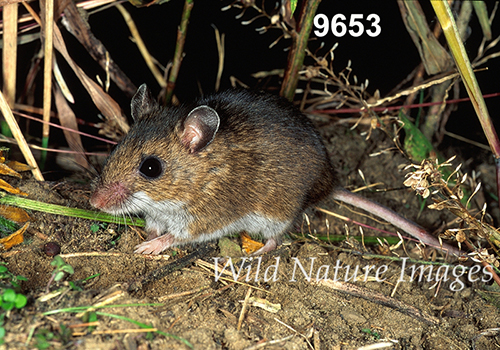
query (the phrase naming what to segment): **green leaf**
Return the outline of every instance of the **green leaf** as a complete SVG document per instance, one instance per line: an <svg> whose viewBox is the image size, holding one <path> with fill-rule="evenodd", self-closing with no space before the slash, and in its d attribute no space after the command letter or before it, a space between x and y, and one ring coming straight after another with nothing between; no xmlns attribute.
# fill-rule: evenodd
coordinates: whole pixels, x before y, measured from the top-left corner
<svg viewBox="0 0 500 350"><path fill-rule="evenodd" d="M429 157L429 155L434 149L432 145L422 132L403 114L405 113L400 113L399 116L401 121L404 123L403 128L406 134L404 142L404 148L414 163L420 164L423 160Z"/></svg>
<svg viewBox="0 0 500 350"><path fill-rule="evenodd" d="M1 305L2 309L3 309L7 311L12 310L14 307L14 303L12 302L5 302Z"/></svg>
<svg viewBox="0 0 500 350"><path fill-rule="evenodd" d="M293 15L296 9L297 5L297 0L290 0L291 10L291 15Z"/></svg>
<svg viewBox="0 0 500 350"><path fill-rule="evenodd" d="M27 303L27 297L22 294L17 294L15 299L14 302L16 308L19 309L23 308Z"/></svg>
<svg viewBox="0 0 500 350"><path fill-rule="evenodd" d="M97 314L94 312L90 312L88 315L88 322L96 322L98 318L97 319Z"/></svg>
<svg viewBox="0 0 500 350"><path fill-rule="evenodd" d="M58 255L56 256L55 256L53 260L50 264L53 266L57 266L58 267L64 264L64 260Z"/></svg>
<svg viewBox="0 0 500 350"><path fill-rule="evenodd" d="M473 1L472 3L477 16L481 26L485 39L489 41L490 40L492 39L492 34L486 5L484 1Z"/></svg>
<svg viewBox="0 0 500 350"><path fill-rule="evenodd" d="M19 229L19 225L12 221L0 216L0 232L2 236L7 236L12 233Z"/></svg>
<svg viewBox="0 0 500 350"><path fill-rule="evenodd" d="M82 280L82 282L85 282L93 278L99 277L101 274L102 273L98 273L96 274L95 274L85 278L85 279Z"/></svg>
<svg viewBox="0 0 500 350"><path fill-rule="evenodd" d="M4 327L0 327L0 338L4 338L6 333L5 329Z"/></svg>
<svg viewBox="0 0 500 350"><path fill-rule="evenodd" d="M16 294L14 290L9 288L7 289L5 289L3 294L2 299L7 302L12 302L15 300Z"/></svg>
<svg viewBox="0 0 500 350"><path fill-rule="evenodd" d="M95 223L92 223L90 227L90 231L93 233L96 233L99 229L100 228L99 224Z"/></svg>
<svg viewBox="0 0 500 350"><path fill-rule="evenodd" d="M44 334L37 334L36 337L36 347L41 350L49 348L51 346L50 344L47 340Z"/></svg>
<svg viewBox="0 0 500 350"><path fill-rule="evenodd" d="M96 312L90 312L86 314L86 321L84 322L92 323L90 322L95 322L98 320L98 316L97 316ZM97 327L95 326L90 326L87 328L89 332L91 332Z"/></svg>
<svg viewBox="0 0 500 350"><path fill-rule="evenodd" d="M69 274L73 274L74 272L74 270L72 266L67 264L63 266L62 265L61 270Z"/></svg>
<svg viewBox="0 0 500 350"><path fill-rule="evenodd" d="M70 288L73 290L78 291L83 291L83 288L82 288L77 285L72 281L69 281Z"/></svg>
<svg viewBox="0 0 500 350"><path fill-rule="evenodd" d="M64 276L66 274L62 271L58 271L55 276L54 280L56 281L60 281Z"/></svg>

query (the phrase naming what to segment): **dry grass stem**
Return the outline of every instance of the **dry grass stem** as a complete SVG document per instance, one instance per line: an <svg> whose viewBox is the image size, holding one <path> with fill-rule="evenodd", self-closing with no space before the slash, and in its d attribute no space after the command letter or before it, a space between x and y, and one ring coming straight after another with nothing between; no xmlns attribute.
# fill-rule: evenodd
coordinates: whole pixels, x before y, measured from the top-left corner
<svg viewBox="0 0 500 350"><path fill-rule="evenodd" d="M48 124L50 121L50 115L52 100L52 79L53 55L54 22L54 0L44 0L44 17L43 26L44 48L44 79L43 102L44 110L43 119L46 123L43 124L43 133L44 142L43 146L47 147L50 128Z"/></svg>
<svg viewBox="0 0 500 350"><path fill-rule="evenodd" d="M16 89L17 55L17 31L18 9L18 4L11 4L3 6L3 44L2 57L3 79L3 92L8 103L11 108L14 108Z"/></svg>
<svg viewBox="0 0 500 350"><path fill-rule="evenodd" d="M167 88L167 83L163 77L162 73L156 66L153 59L148 50L132 18L126 9L121 4L117 3L116 7L120 12L124 19L134 39L134 41L143 57L145 62L155 78L158 84L163 88Z"/></svg>
<svg viewBox="0 0 500 350"><path fill-rule="evenodd" d="M205 290L209 288L209 286L205 286L193 290L187 291L180 293L172 294L160 297L158 299L159 302L163 302L169 300L177 298L191 295Z"/></svg>
<svg viewBox="0 0 500 350"><path fill-rule="evenodd" d="M274 345L282 343L287 341L293 338L296 335L291 335L280 339L272 340L263 342L256 345L245 348L244 350L254 350L263 349L268 346L270 345Z"/></svg>
<svg viewBox="0 0 500 350"><path fill-rule="evenodd" d="M23 134L18 125L7 102L4 97L3 93L0 92L0 110L4 117L19 147L29 166L33 167L32 171L34 178L39 181L44 181L43 176L31 151L25 139Z"/></svg>
<svg viewBox="0 0 500 350"><path fill-rule="evenodd" d="M213 26L215 35L217 47L219 61L218 62L218 67L215 86L215 91L218 91L220 86L221 79L224 66L225 48L225 34L223 33L221 34L218 29L213 25L211 25Z"/></svg>
<svg viewBox="0 0 500 350"><path fill-rule="evenodd" d="M248 301L252 292L252 288L248 288L247 291L243 304L238 321L237 328L238 331L242 330L241 329L242 324L245 317L246 311L248 307Z"/></svg>

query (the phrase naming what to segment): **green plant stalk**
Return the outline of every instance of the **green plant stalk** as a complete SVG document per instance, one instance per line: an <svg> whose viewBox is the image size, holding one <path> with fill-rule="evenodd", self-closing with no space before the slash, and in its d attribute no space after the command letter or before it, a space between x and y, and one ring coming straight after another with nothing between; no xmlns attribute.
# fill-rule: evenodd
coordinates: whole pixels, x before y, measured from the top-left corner
<svg viewBox="0 0 500 350"><path fill-rule="evenodd" d="M481 26L483 33L484 36L488 41L492 39L492 34L488 16L486 5L484 1L472 1L473 6Z"/></svg>
<svg viewBox="0 0 500 350"><path fill-rule="evenodd" d="M100 312L96 312L97 315L102 316L110 317L130 322L144 329L150 328L154 328L151 325L145 324L123 316L119 315L104 313ZM157 330L153 332L167 337L169 337L175 339L183 343L187 346L192 349L194 349L193 345L188 341L185 339L172 334Z"/></svg>
<svg viewBox="0 0 500 350"><path fill-rule="evenodd" d="M48 148L49 141L49 137L45 136L43 138L42 136L42 141L41 145L42 149L40 156L40 169L42 170L44 169L47 157L47 153L46 149Z"/></svg>
<svg viewBox="0 0 500 350"><path fill-rule="evenodd" d="M310 235L308 234L304 235L298 234L294 234L294 237L301 238L299 237L304 237L313 239L317 239L321 241L328 242L341 242L345 240L349 237L354 239L360 242L364 242L366 244L380 244L378 239L387 241L388 244L393 245L397 244L401 240L397 237L387 237L365 236L355 236L349 235L351 236L341 235Z"/></svg>
<svg viewBox="0 0 500 350"><path fill-rule="evenodd" d="M450 9L446 1L430 1L442 27L447 41L467 91L475 110L494 156L496 164L496 169L497 191L500 197L500 142L491 120L481 91L459 34L457 27Z"/></svg>
<svg viewBox="0 0 500 350"><path fill-rule="evenodd" d="M47 316L65 312L70 312L75 313L84 312L90 309L94 310L108 308L113 308L136 307L148 306L157 307L166 305L161 303L133 303L131 304L118 304L112 305L90 306L78 306L52 310L41 313L42 316Z"/></svg>
<svg viewBox="0 0 500 350"><path fill-rule="evenodd" d="M292 36L293 40L292 46L288 58L288 62L281 88L280 95L292 102L299 79L299 71L302 69L308 41L312 27L314 17L321 0L307 0L303 3L300 20L297 26L298 32L293 32Z"/></svg>
<svg viewBox="0 0 500 350"><path fill-rule="evenodd" d="M41 202L25 198L0 193L0 204L5 205L10 205L29 210L41 211L46 213L86 219L111 223L121 224L135 226L144 226L144 220L138 218L134 219L115 216L110 214L82 209L74 208Z"/></svg>
<svg viewBox="0 0 500 350"><path fill-rule="evenodd" d="M90 309L94 310L98 309L107 308L137 307L148 306L165 306L161 303L137 303L135 304L127 304L107 305L97 306L99 307L90 306L72 307L60 309L52 310L43 313L40 315L47 316L65 312L77 313L84 312ZM96 314L101 316L112 317L118 319L124 320L137 325L142 328L152 328L152 326L134 320L120 315L111 314L99 312L96 312ZM192 348L194 347L186 340L180 337L167 333L160 331L155 331L155 333L178 340L182 342L189 347Z"/></svg>
<svg viewBox="0 0 500 350"><path fill-rule="evenodd" d="M185 0L184 8L183 10L181 22L177 34L177 39L173 62L168 79L165 93L165 97L164 102L166 106L171 103L173 92L175 88L178 75L181 66L183 55L189 20L194 3L193 0Z"/></svg>

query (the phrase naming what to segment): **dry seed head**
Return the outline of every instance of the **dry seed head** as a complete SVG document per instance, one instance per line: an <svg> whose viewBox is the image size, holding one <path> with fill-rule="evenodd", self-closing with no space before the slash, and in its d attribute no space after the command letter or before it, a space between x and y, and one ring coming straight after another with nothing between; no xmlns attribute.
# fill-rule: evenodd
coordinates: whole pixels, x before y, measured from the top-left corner
<svg viewBox="0 0 500 350"><path fill-rule="evenodd" d="M311 79L317 77L321 75L320 69L322 68L320 67L318 67L308 66L305 71L304 71L299 72L305 75L306 79Z"/></svg>
<svg viewBox="0 0 500 350"><path fill-rule="evenodd" d="M466 236L464 231L462 230L461 230L456 234L455 238L456 236L457 241L461 243L465 241L466 240Z"/></svg>
<svg viewBox="0 0 500 350"><path fill-rule="evenodd" d="M440 202L432 204L429 205L428 208L433 210L437 210L439 211L447 208L448 207L446 201L441 201L443 202Z"/></svg>
<svg viewBox="0 0 500 350"><path fill-rule="evenodd" d="M459 182L462 184L466 182L467 178L467 173L465 173L462 177L461 181Z"/></svg>
<svg viewBox="0 0 500 350"><path fill-rule="evenodd" d="M246 7L251 7L255 6L255 0L239 0L232 4L236 4L234 3L239 2L243 7L248 8Z"/></svg>
<svg viewBox="0 0 500 350"><path fill-rule="evenodd" d="M481 187L481 183L479 182L476 186L473 192L468 199L465 207L468 208L470 202L473 197L474 197ZM483 215L484 215L486 207L484 205L482 211L483 211ZM486 206L486 203L485 204Z"/></svg>
<svg viewBox="0 0 500 350"><path fill-rule="evenodd" d="M328 68L328 62L324 56L322 59L317 62L320 67L323 68Z"/></svg>
<svg viewBox="0 0 500 350"><path fill-rule="evenodd" d="M429 188L428 190L429 184L425 178L423 177L424 173L419 171L407 174L408 178L404 181L404 185L408 187L410 187L424 198L425 198L429 197L430 192Z"/></svg>
<svg viewBox="0 0 500 350"><path fill-rule="evenodd" d="M473 252L469 254L469 255L473 261L478 262L486 262L496 267L500 265L498 261L494 255L488 253L487 249L485 248L480 248Z"/></svg>

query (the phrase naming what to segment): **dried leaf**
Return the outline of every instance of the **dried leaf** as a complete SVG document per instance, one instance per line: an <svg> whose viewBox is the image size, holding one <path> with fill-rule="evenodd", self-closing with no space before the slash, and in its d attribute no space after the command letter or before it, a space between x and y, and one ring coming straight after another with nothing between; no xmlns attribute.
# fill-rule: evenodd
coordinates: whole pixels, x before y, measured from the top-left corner
<svg viewBox="0 0 500 350"><path fill-rule="evenodd" d="M253 306L261 308L267 311L273 313L277 313L280 309L281 311L281 304L274 304L264 299L256 297L250 297L248 300L248 304L249 304ZM241 300L239 301L242 303L245 301Z"/></svg>
<svg viewBox="0 0 500 350"><path fill-rule="evenodd" d="M259 249L265 245L261 243L253 240L252 240L250 236L245 232L244 231L241 235L242 245L243 250L248 254L251 254Z"/></svg>
<svg viewBox="0 0 500 350"><path fill-rule="evenodd" d="M73 104L75 103L75 100L66 82L57 62L58 61L54 61L54 68L53 72L55 80L57 83L57 85L60 89L66 100Z"/></svg>
<svg viewBox="0 0 500 350"><path fill-rule="evenodd" d="M0 163L0 175L6 175L15 177L19 178L23 178L22 177L19 173L15 171L5 164L4 163Z"/></svg>
<svg viewBox="0 0 500 350"><path fill-rule="evenodd" d="M16 161L8 161L4 163L10 168L18 172L31 171L33 168L27 164Z"/></svg>
<svg viewBox="0 0 500 350"><path fill-rule="evenodd" d="M24 239L24 233L28 227L30 223L26 223L23 227L12 234L4 238L0 238L0 244L4 246L2 247L6 250L7 250L16 245L23 243Z"/></svg>
<svg viewBox="0 0 500 350"><path fill-rule="evenodd" d="M56 25L54 28L54 46L62 55L73 70L89 94L97 108L98 108L108 121L115 121L122 132L127 133L130 127L117 102L112 99L100 86L87 76L85 72L74 62L68 52L63 38L59 29Z"/></svg>
<svg viewBox="0 0 500 350"><path fill-rule="evenodd" d="M74 155L76 163L86 169L90 169L90 165L87 160L87 159L83 154L83 146L80 135L78 133L66 129L71 129L77 131L78 131L78 125L75 114L67 102L62 93L60 87L56 86L54 89L55 103L58 113L59 120L62 126L68 128L63 130L64 135L69 146L75 153Z"/></svg>
<svg viewBox="0 0 500 350"><path fill-rule="evenodd" d="M447 51L442 46L429 28L423 11L418 1L405 1L399 0L398 2L404 23L419 53L427 73L430 75L437 74L448 70L452 62L451 58Z"/></svg>
<svg viewBox="0 0 500 350"><path fill-rule="evenodd" d="M82 44L95 61L99 63L102 68L108 73L110 77L123 92L130 98L135 94L137 88L115 62L109 57L109 53L102 43L102 42L97 39L92 32L89 24L77 7L76 2L68 1L64 11L64 15L63 24L70 33L76 37L78 41Z"/></svg>
<svg viewBox="0 0 500 350"><path fill-rule="evenodd" d="M0 180L0 189L2 189L10 193L15 194L19 194L24 196L28 196L28 194L24 192L17 188L15 188L9 184L5 181L1 179Z"/></svg>
<svg viewBox="0 0 500 350"><path fill-rule="evenodd" d="M14 221L20 223L24 223L32 220L32 219L25 210L22 209L17 207L7 206L0 206L0 215L9 220Z"/></svg>

